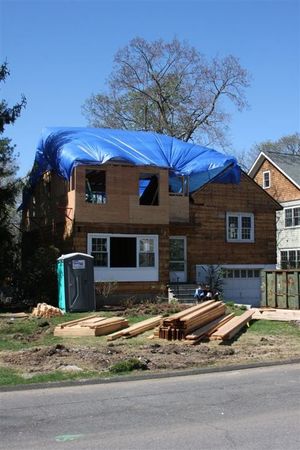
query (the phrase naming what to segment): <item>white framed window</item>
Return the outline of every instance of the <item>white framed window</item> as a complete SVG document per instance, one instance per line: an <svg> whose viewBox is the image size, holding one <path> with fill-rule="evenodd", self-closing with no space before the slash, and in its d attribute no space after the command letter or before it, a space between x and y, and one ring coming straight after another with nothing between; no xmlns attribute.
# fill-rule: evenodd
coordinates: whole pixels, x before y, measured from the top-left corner
<svg viewBox="0 0 300 450"><path fill-rule="evenodd" d="M263 174L263 188L265 189L270 188L271 184L271 176L270 171L264 171Z"/></svg>
<svg viewBox="0 0 300 450"><path fill-rule="evenodd" d="M280 252L281 266L282 269L289 269L300 268L300 250L298 249L294 249L292 250L285 250Z"/></svg>
<svg viewBox="0 0 300 450"><path fill-rule="evenodd" d="M157 266L158 260L158 236L126 235L109 235L94 233L88 235L88 253L94 257L94 267L121 268L152 268Z"/></svg>
<svg viewBox="0 0 300 450"><path fill-rule="evenodd" d="M228 212L226 215L226 230L227 242L254 242L254 214L250 213L234 213Z"/></svg>
<svg viewBox="0 0 300 450"><path fill-rule="evenodd" d="M300 226L300 207L296 207L292 208L287 208L283 211L285 211L285 227L293 227Z"/></svg>

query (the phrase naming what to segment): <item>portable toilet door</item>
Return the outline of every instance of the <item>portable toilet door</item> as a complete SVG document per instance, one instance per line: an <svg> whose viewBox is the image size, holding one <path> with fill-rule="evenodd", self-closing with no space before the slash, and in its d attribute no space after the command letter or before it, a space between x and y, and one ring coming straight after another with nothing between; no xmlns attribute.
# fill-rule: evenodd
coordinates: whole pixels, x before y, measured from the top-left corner
<svg viewBox="0 0 300 450"><path fill-rule="evenodd" d="M81 253L72 253L70 254L62 255L57 261L57 269L59 293L59 306L63 311L76 312L93 311L96 309L94 288L94 277L93 256Z"/></svg>

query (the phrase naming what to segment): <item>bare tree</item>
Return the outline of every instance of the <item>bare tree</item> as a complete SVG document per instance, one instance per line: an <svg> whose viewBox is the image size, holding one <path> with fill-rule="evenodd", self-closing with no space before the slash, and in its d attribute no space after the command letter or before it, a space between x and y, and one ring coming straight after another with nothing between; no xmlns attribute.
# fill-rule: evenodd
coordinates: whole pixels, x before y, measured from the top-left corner
<svg viewBox="0 0 300 450"><path fill-rule="evenodd" d="M107 91L92 95L84 104L83 111L89 121L89 126L154 131L170 135L186 141L194 140L207 145L212 142L223 144L229 121L229 115L225 110L228 102L233 104L238 110L242 110L247 104L245 96L245 88L249 86L249 76L246 70L242 68L237 58L230 55L223 58L215 58L209 61L193 47L174 38L171 42L166 42L161 39L152 43L138 37L116 53L112 72L107 83L108 87Z"/></svg>

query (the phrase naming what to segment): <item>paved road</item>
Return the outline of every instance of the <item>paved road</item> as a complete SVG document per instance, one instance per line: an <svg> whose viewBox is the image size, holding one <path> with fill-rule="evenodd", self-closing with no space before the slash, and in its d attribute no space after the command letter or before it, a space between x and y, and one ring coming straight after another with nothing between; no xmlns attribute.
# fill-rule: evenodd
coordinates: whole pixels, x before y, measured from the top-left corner
<svg viewBox="0 0 300 450"><path fill-rule="evenodd" d="M14 449L43 449L47 450L66 449L140 450L153 449L167 450L212 449L224 450L229 449L256 449L281 450L300 449L300 365L290 365L183 377L83 386L7 392L0 392L0 448L5 450Z"/></svg>

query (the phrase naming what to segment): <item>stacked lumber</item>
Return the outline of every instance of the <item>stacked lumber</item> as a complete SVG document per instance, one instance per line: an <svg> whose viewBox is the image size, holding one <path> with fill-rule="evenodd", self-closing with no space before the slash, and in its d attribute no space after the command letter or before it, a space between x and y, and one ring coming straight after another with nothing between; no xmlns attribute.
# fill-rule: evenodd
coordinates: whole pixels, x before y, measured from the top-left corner
<svg viewBox="0 0 300 450"><path fill-rule="evenodd" d="M233 338L245 325L249 323L255 311L249 310L239 316L235 316L226 323L215 331L215 332L211 334L210 339L215 340L229 340Z"/></svg>
<svg viewBox="0 0 300 450"><path fill-rule="evenodd" d="M256 320L262 319L266 320L285 321L300 321L300 310L275 309L269 308L251 308L251 311L254 311L252 318Z"/></svg>
<svg viewBox="0 0 300 450"><path fill-rule="evenodd" d="M129 338L135 336L136 336L154 328L158 325L159 325L162 318L162 316L155 316L157 317L150 318L137 323L127 328L120 331L118 331L107 336L107 340L111 341L122 337Z"/></svg>
<svg viewBox="0 0 300 450"><path fill-rule="evenodd" d="M99 336L106 335L118 330L128 327L128 321L121 317L113 317L109 318L101 317L96 315L92 315L92 316L63 323L55 327L54 332L54 336L65 337Z"/></svg>
<svg viewBox="0 0 300 450"><path fill-rule="evenodd" d="M60 309L45 303L38 303L36 307L33 310L31 314L32 317L45 318L49 318L54 317L61 316L64 314L63 313Z"/></svg>
<svg viewBox="0 0 300 450"><path fill-rule="evenodd" d="M234 317L234 313L230 313L232 314L224 315L216 319L204 326L197 329L190 334L186 335L185 340L186 343L194 345L200 342L202 339L207 338L213 333L219 329L223 325Z"/></svg>
<svg viewBox="0 0 300 450"><path fill-rule="evenodd" d="M225 314L226 305L220 301L209 300L197 305L163 319L158 332L158 337L163 339L172 340L180 340L184 338L195 330L204 326L222 316Z"/></svg>

